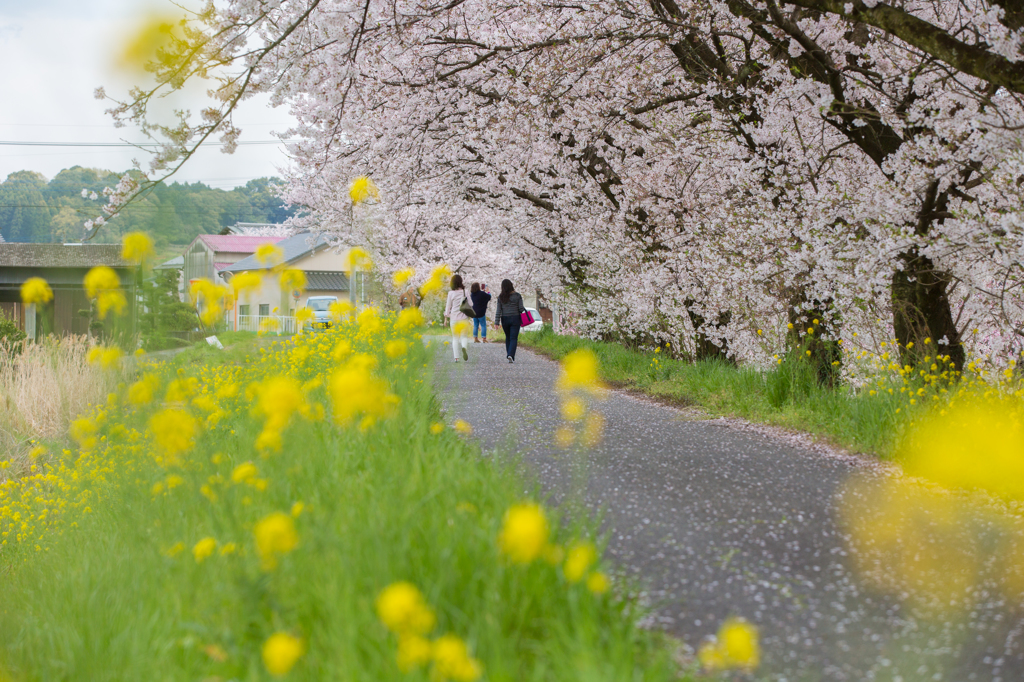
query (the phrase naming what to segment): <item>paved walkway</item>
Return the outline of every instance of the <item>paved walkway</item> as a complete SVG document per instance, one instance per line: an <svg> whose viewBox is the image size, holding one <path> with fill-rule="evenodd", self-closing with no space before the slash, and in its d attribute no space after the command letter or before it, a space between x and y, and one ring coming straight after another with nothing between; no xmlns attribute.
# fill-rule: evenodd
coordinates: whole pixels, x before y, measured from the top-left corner
<svg viewBox="0 0 1024 682"><path fill-rule="evenodd" d="M693 421L680 411L614 392L599 407L607 422L602 444L579 456L557 449L553 435L560 422L559 402L554 390L559 365L521 348L516 365L505 362L503 344L470 344L470 363L454 363L442 336L431 341L437 350L435 382L449 416L470 422L486 453L512 452L520 456L554 504L581 504L602 515L609 556L619 569L638 575L656 609L655 621L694 648L730 614L746 617L762 629L763 662L759 677L776 680L1024 680L1024 608L1013 608L994 597L979 600L972 613L958 620L930 618L864 586L848 566L851 558L835 520L835 494L848 475L863 467L853 460L818 454L763 435L713 421Z"/></svg>

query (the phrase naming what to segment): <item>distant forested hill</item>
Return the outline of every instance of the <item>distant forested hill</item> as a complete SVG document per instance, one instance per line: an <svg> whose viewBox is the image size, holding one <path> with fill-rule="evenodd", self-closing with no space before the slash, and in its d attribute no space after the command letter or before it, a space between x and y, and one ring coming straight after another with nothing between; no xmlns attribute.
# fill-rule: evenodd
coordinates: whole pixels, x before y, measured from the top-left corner
<svg viewBox="0 0 1024 682"><path fill-rule="evenodd" d="M265 222L278 223L293 215L296 209L286 209L273 192L273 186L281 181L275 178L260 178L229 191L212 188L202 183L159 185L145 197L129 207L100 230L95 242L117 242L125 232L144 231L151 235L159 247L187 244L200 233L214 233L237 222ZM0 236L10 242L77 242L83 237L83 221L97 215L103 199L93 201L82 197L83 188L101 194L104 187L115 187L120 175L109 171L76 166L59 172L51 181L34 171L21 171L10 174L0 186Z"/></svg>

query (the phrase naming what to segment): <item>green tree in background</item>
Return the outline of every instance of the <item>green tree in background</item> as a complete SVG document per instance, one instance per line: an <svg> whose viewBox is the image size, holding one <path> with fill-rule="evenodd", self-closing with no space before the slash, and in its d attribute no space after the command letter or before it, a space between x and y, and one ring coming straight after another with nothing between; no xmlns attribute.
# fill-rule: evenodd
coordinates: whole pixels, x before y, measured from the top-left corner
<svg viewBox="0 0 1024 682"><path fill-rule="evenodd" d="M214 189L202 183L183 183L161 184L126 208L100 231L96 238L96 242L117 242L126 232L141 231L150 234L159 248L171 248L187 244L200 234L216 233L238 222L280 223L295 214L296 208L284 206L275 193L282 183L278 178L259 178L232 190ZM120 176L112 171L75 166L61 171L50 181L40 174L30 171L13 172L0 186L0 236L11 242L77 242L83 237L83 221L95 215L101 202L103 189L117 185ZM96 200L82 196L83 189L98 196Z"/></svg>

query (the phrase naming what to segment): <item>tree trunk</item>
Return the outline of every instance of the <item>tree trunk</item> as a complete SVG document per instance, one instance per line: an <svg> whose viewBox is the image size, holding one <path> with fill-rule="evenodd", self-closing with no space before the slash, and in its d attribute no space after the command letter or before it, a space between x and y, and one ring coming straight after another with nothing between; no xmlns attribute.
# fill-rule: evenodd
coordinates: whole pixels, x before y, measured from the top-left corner
<svg viewBox="0 0 1024 682"><path fill-rule="evenodd" d="M936 269L932 261L915 250L899 254L904 268L895 272L892 281L892 298L893 320L896 339L899 343L901 364L915 365L918 359L926 355L949 355L957 371L962 371L965 361L965 352L960 333L954 322L947 292L951 279L949 273ZM911 342L913 346L909 351L907 347ZM939 344L944 339L949 343Z"/></svg>
<svg viewBox="0 0 1024 682"><path fill-rule="evenodd" d="M790 298L788 309L788 319L793 328L786 334L791 347L813 366L819 385L831 387L837 386L841 368L842 350L837 338L839 334L840 324L833 311L833 302L831 298L823 300L809 299L805 290L801 287Z"/></svg>
<svg viewBox="0 0 1024 682"><path fill-rule="evenodd" d="M710 323L701 315L693 310L693 306L696 301L688 298L685 302L690 320L695 332L695 360L698 361L714 359L735 364L735 359L730 357L728 351L728 344L725 338L715 335L709 335L706 330L712 329L719 330L731 323L731 311L719 312L716 323Z"/></svg>

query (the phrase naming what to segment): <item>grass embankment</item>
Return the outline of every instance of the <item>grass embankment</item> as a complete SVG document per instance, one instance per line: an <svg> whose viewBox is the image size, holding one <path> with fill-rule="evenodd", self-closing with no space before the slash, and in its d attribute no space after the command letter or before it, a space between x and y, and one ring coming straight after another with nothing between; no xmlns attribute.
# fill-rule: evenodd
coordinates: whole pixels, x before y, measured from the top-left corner
<svg viewBox="0 0 1024 682"><path fill-rule="evenodd" d="M716 361L686 362L670 358L665 354L630 350L617 343L597 342L573 336L556 335L548 326L543 332L520 334L520 344L531 347L557 360L576 349L588 348L598 356L602 378L616 387L635 390L678 405L699 407L710 416L730 416L811 433L831 443L856 451L889 458L895 455L908 425L945 392L941 378L926 380L900 374L882 377L861 391L847 386L831 389L819 385L812 369L807 363L790 360L769 371Z"/></svg>
<svg viewBox="0 0 1024 682"><path fill-rule="evenodd" d="M629 601L603 590L603 579L585 552L576 552L572 570L559 559L557 546L536 544L545 534L528 513L500 544L506 512L520 501L525 483L441 422L422 342L371 314L325 333L221 353L201 347L142 372L109 403L71 425L79 444L34 473L0 486L0 680L265 680L277 673L298 680L650 680L679 679L666 650L635 625L637 614ZM552 521L551 541L566 547L593 528L571 532ZM406 580L423 593L399 589L381 612L376 601L383 589ZM510 560L509 545L530 562Z"/></svg>

